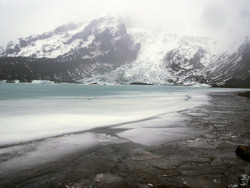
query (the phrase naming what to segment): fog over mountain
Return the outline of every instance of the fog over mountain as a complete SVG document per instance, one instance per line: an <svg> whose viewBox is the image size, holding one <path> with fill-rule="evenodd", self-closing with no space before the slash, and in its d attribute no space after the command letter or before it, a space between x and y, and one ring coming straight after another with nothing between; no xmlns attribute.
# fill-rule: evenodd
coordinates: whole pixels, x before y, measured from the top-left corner
<svg viewBox="0 0 250 188"><path fill-rule="evenodd" d="M231 0L208 0L204 1L192 0L188 1L180 0L175 1L157 0L118 1L112 0L105 1L95 0L88 2L77 0L68 1L16 0L10 1L0 0L0 16L6 18L0 22L2 33L0 37L0 44L6 47L1 51L0 66L0 80L6 80L10 81L17 80L28 82L38 79L42 79L60 82L78 82L88 84L94 83L105 84L128 84L134 82L140 82L154 84L182 84L186 85L203 84L231 87L250 87L250 46L249 42L250 30L250 2L246 0L235 1Z"/></svg>
<svg viewBox="0 0 250 188"><path fill-rule="evenodd" d="M238 23L240 14L243 16L249 14L250 4L248 0L205 0L201 1L197 0L178 0L174 1L166 0L125 0L118 1L114 0L108 0L104 1L100 0L85 1L77 0L34 0L13 0L9 1L5 0L0 0L0 14L1 18L0 25L1 31L0 44L5 47L9 41L22 37L45 32L53 29L61 25L71 22L75 23L79 22L83 23L92 19L108 15L113 15L118 13L126 17L129 24L133 25L151 27L162 27L177 26L175 32L185 32L189 34L210 35L229 29L233 29L234 24Z"/></svg>

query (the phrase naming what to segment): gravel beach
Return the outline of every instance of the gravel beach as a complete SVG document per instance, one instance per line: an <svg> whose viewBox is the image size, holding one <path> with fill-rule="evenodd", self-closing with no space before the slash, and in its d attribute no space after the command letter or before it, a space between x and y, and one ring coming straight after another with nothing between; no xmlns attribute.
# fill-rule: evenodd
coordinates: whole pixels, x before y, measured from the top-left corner
<svg viewBox="0 0 250 188"><path fill-rule="evenodd" d="M130 142L111 144L103 144L84 151L80 151L66 156L57 161L49 162L45 164L20 171L14 171L0 177L0 187L104 187L138 187L142 188L153 187L192 187L196 188L221 187L250 187L245 183L249 181L250 167L250 163L241 159L234 153L238 145L250 145L250 99L240 96L232 92L218 93L209 94L210 100L209 104L181 112L191 118L185 121L187 127L202 129L201 134L191 139L185 139L156 146L146 146ZM111 135L115 135L118 130L106 127L104 128L98 128L90 131L96 133L101 133Z"/></svg>

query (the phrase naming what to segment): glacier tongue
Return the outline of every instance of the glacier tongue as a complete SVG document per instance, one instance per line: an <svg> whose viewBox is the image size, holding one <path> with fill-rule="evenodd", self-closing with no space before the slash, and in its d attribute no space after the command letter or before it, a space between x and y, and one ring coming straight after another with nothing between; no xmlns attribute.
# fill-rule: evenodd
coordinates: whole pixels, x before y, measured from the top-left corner
<svg viewBox="0 0 250 188"><path fill-rule="evenodd" d="M107 73L103 75L96 75L91 78L80 80L84 83L89 83L93 82L110 84L111 83L120 84L124 83L139 82L144 82L154 84L167 84L169 79L175 78L175 76L167 73L166 68L163 61L164 55L169 49L173 48L177 44L173 43L171 47L171 45L166 45L166 39L165 41L166 36L164 32L155 31L149 30L145 30L141 28L134 28L127 31L133 36L133 37L137 42L141 44L141 49L139 54L136 60L131 64L126 64L122 66L111 72ZM172 36L169 37L172 38Z"/></svg>
<svg viewBox="0 0 250 188"><path fill-rule="evenodd" d="M124 79L128 80L128 82L144 82L154 84L164 84L168 83L168 80L174 78L175 76L168 73L165 66L163 61L164 55L169 49L173 48L177 44L170 43L167 46L166 34L160 30L159 31L149 30L139 30L135 28L128 31L134 36L137 41L141 43L141 50L137 59L131 66L131 67L124 72Z"/></svg>

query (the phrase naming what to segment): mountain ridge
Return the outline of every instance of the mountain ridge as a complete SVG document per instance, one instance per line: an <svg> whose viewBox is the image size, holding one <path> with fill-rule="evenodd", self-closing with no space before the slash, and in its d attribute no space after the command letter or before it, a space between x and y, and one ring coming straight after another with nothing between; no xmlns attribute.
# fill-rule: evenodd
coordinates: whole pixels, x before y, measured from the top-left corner
<svg viewBox="0 0 250 188"><path fill-rule="evenodd" d="M172 34L162 30L157 31L148 29L136 28L127 28L120 18L103 17L94 20L86 24L79 25L71 23L66 25L61 26L50 32L19 39L18 41L9 43L0 60L0 80L12 80L31 81L37 79L46 79L57 82L77 82L87 84L95 83L104 84L127 84L135 82L154 84L179 84L183 85L208 84L215 86L226 87L250 87L248 80L250 79L249 69L250 59L249 54L250 50L248 38L233 41L232 45L225 46L222 51L220 42L208 37L202 37Z"/></svg>

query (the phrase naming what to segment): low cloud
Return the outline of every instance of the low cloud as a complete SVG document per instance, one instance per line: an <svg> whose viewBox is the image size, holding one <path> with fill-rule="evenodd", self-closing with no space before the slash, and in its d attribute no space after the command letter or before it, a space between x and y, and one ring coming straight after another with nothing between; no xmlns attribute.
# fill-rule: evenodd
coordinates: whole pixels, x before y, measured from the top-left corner
<svg viewBox="0 0 250 188"><path fill-rule="evenodd" d="M226 19L226 14L225 10L221 7L217 5L213 5L206 8L202 15L202 18L204 22L204 24L215 29L218 28L223 27L225 25Z"/></svg>
<svg viewBox="0 0 250 188"><path fill-rule="evenodd" d="M0 0L0 25L1 31L0 42L0 46L6 46L7 42L25 36L42 33L53 29L63 24L66 24L70 22L85 22L101 16L119 14L125 17L127 16L131 26L163 27L176 26L179 28L189 27L189 30L198 30L202 27L212 32L216 29L220 29L226 27L233 27L233 23L237 22L236 16L247 15L250 11L250 1L248 0L190 0L132 0L94 0L90 1L74 0L13 0L9 1L5 0Z"/></svg>

